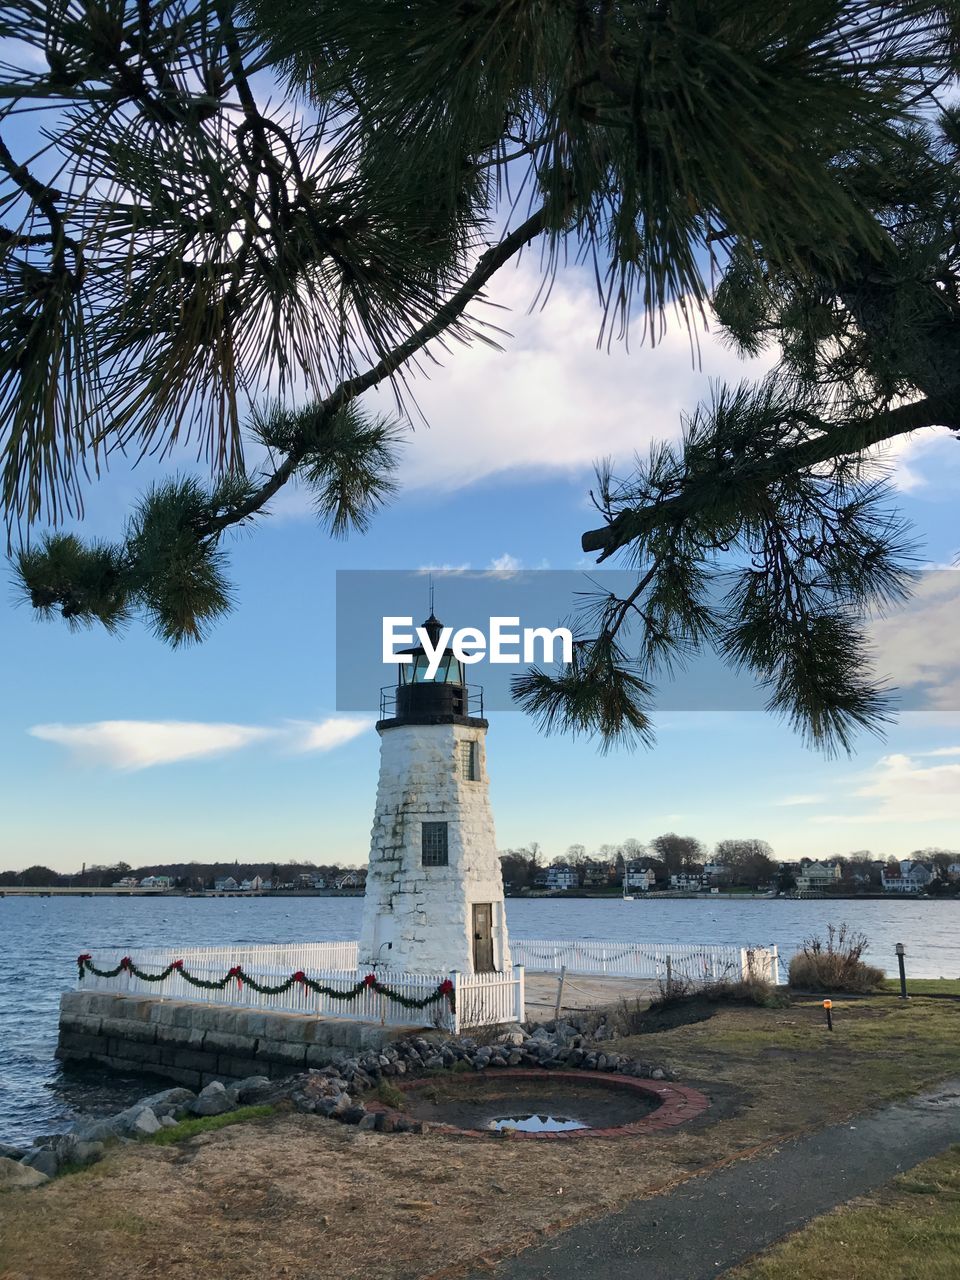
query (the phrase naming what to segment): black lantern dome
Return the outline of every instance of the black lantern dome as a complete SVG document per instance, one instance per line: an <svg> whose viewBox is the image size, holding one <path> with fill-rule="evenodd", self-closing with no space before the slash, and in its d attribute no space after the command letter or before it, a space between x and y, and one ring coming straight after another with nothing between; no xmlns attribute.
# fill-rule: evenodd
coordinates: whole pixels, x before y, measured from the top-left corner
<svg viewBox="0 0 960 1280"><path fill-rule="evenodd" d="M486 729L488 723L483 719L482 688L466 685L464 665L449 648L443 649L435 675L428 676L430 658L423 645L397 652L410 656L411 662L398 664L398 680L396 685L381 690L381 717L377 729L408 724L441 724L458 723ZM421 625L435 648L442 633L443 625L432 613Z"/></svg>

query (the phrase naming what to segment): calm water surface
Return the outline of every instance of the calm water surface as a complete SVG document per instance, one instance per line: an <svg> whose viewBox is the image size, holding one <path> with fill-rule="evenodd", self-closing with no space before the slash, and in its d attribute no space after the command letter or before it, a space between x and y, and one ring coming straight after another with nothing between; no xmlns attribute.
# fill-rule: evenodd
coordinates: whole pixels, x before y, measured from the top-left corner
<svg viewBox="0 0 960 1280"><path fill-rule="evenodd" d="M250 944L355 938L360 930L361 898L248 899L16 898L0 898L0 934L5 952L0 969L0 1141L18 1141L60 1128L78 1113L111 1111L145 1093L142 1077L123 1081L99 1072L61 1071L54 1060L59 994L76 984L75 956L83 951L124 953L147 946ZM960 903L955 901L640 900L508 900L508 925L518 937L760 945L776 942L787 957L806 937L844 920L869 936L871 961L894 973L893 943L905 942L911 975L960 977Z"/></svg>

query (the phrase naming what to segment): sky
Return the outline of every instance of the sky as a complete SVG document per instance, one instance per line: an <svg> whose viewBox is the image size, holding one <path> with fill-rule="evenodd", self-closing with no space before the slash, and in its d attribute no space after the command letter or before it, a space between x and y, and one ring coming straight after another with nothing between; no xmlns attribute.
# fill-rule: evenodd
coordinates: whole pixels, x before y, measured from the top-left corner
<svg viewBox="0 0 960 1280"><path fill-rule="evenodd" d="M529 314L539 268L531 255L497 281L491 300L511 309L503 352L459 348L414 389L430 428L419 426L405 447L399 496L364 535L333 543L314 521L304 493L285 492L262 527L230 544L237 608L200 647L173 652L136 623L119 638L98 630L73 633L17 604L8 572L0 630L1 867L21 867L38 861L64 871L88 863L286 859L359 864L366 857L377 779L376 689L371 689L370 714L335 709L334 587L336 569L584 568L579 535L598 522L588 500L594 459L610 454L623 468L654 439L673 436L714 379L753 376L764 366L745 366L710 334L701 335L701 368L693 362L686 331L675 326L657 348L597 350L598 313L588 280L573 271L559 278L546 310ZM853 757L832 761L805 747L790 729L760 712L662 712L654 749L602 755L590 741L543 737L519 711L491 712L487 747L491 794L501 849L538 843L549 859L576 842L590 849L673 830L712 842L731 837L765 838L784 859L870 849L880 858L931 846L960 847L960 633L951 572L925 579L908 627L888 636L884 651L903 686L923 687L934 710L904 713L881 741L866 737ZM899 506L915 525L927 564L954 565L960 544L955 518L960 449L950 436L933 434L903 444L891 464ZM116 470L88 489L83 534L117 536L132 498L157 475L146 465Z"/></svg>

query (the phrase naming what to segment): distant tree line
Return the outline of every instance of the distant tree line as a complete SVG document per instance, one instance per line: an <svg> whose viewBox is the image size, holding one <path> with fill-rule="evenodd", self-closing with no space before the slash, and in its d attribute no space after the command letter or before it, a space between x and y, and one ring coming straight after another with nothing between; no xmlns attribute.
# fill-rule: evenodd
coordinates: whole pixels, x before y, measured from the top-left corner
<svg viewBox="0 0 960 1280"><path fill-rule="evenodd" d="M92 864L72 873L60 873L44 865L33 865L21 870L0 871L0 887L62 887L95 888L109 887L120 880L132 877L139 881L149 876L170 876L175 887L185 890L199 890L211 888L216 880L232 876L238 883L259 876L275 885L294 884L304 875L322 877L328 884L356 867L341 863L322 864L306 861L265 861L257 863L235 860L204 863L196 861L146 865L135 867L124 861L108 864Z"/></svg>
<svg viewBox="0 0 960 1280"><path fill-rule="evenodd" d="M672 876L702 874L708 866L714 881L738 888L774 887L781 893L796 888L798 874L811 862L830 862L841 868L836 891L846 893L854 889L880 888L883 863L896 863L896 858L879 858L868 850L789 861L778 861L770 843L756 838L723 839L711 848L695 837L669 832L644 842L631 837L616 845L604 844L589 854L584 844L571 844L564 854L547 861L538 843L501 853L501 864L505 883L520 891L534 888L548 866L568 866L576 872L579 888L620 885L626 868L653 870L658 889L668 887ZM928 892L945 892L948 886L947 867L960 861L960 851L926 847L903 856L928 865L937 877Z"/></svg>
<svg viewBox="0 0 960 1280"><path fill-rule="evenodd" d="M836 886L837 892L880 888L882 865L896 863L896 858L878 859L870 850L789 861L777 861L770 843L759 839L723 839L711 849L697 838L669 832L645 842L630 837L617 844L603 844L589 854L584 844L571 844L564 854L547 861L539 843L501 852L500 858L504 882L517 891L532 889L548 866L569 866L576 873L579 888L619 887L626 868L653 870L657 888L669 887L671 875L702 874L706 866L713 868L713 878L732 887L757 888L773 885L780 892L791 892L804 866L814 861L838 864L841 873ZM295 885L302 876L319 877L329 884L356 867L349 864L290 861L243 862L237 860L206 863L195 861L133 866L126 862L84 865L79 872L61 873L39 863L22 870L0 870L0 886L104 888L128 877L170 876L175 887L187 891L212 888L216 880L232 876L238 883L259 876L276 886ZM903 855L931 867L936 878L926 892L937 895L956 891L956 883L948 878L947 867L960 863L960 851L928 847Z"/></svg>

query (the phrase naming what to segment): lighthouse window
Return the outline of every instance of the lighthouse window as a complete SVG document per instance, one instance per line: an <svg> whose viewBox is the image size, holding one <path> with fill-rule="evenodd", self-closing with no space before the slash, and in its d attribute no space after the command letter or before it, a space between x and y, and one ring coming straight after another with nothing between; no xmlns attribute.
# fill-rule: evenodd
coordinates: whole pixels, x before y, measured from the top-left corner
<svg viewBox="0 0 960 1280"><path fill-rule="evenodd" d="M423 822L422 827L422 866L448 866L448 824L444 822Z"/></svg>
<svg viewBox="0 0 960 1280"><path fill-rule="evenodd" d="M477 744L474 739L461 740L459 744L460 754L460 770L462 777L466 780L474 781L478 780L479 775L477 757Z"/></svg>

